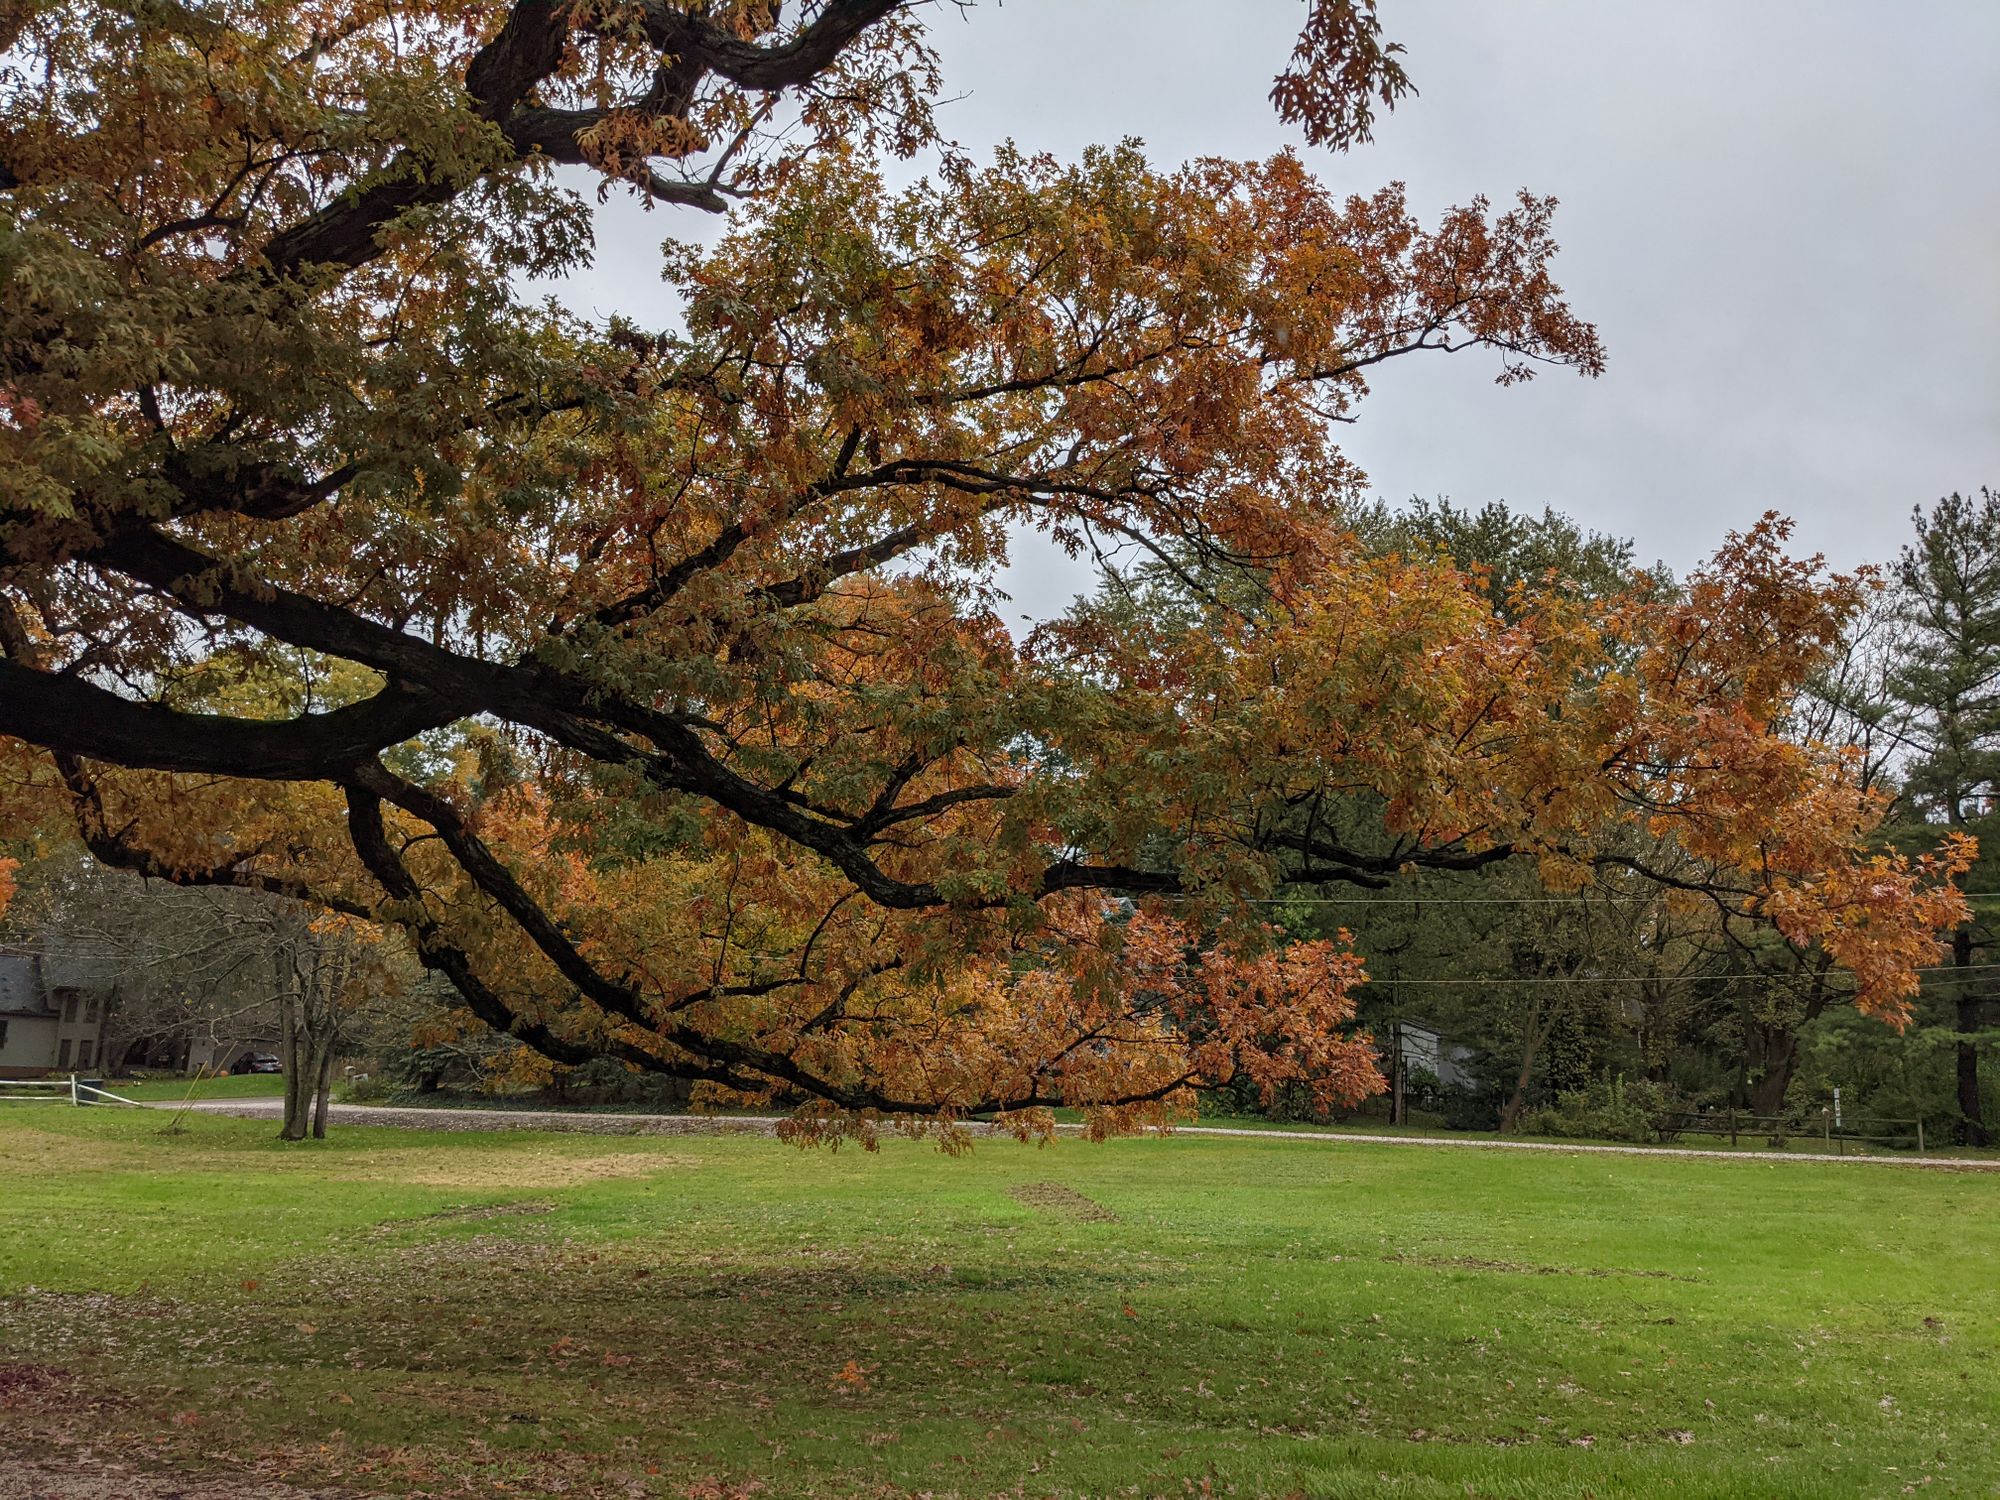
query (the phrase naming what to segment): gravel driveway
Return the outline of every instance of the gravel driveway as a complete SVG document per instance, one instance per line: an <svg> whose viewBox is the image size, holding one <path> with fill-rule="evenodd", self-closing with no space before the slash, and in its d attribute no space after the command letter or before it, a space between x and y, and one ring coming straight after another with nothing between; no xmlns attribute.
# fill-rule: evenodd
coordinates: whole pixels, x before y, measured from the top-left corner
<svg viewBox="0 0 2000 1500"><path fill-rule="evenodd" d="M702 1135L731 1134L774 1135L781 1117L687 1116L571 1111L356 1105L334 1103L329 1106L329 1124L395 1127L439 1131L486 1131L531 1130L613 1135ZM200 1100L187 1107L203 1113L276 1120L283 1118L282 1099ZM152 1107L178 1109L184 1106L171 1102Z"/></svg>
<svg viewBox="0 0 2000 1500"><path fill-rule="evenodd" d="M332 1123L448 1131L538 1130L614 1135L774 1135L782 1116L677 1116L576 1111L331 1105L329 1116ZM1923 1167L1948 1170L2000 1171L2000 1158L1964 1158L1882 1154L1872 1155L1587 1144L1552 1141L1501 1140L1489 1137L1436 1137L1348 1132L1189 1126L1175 1129L1174 1136L1267 1139L1314 1143L1324 1146L1423 1146L1473 1149L1709 1159ZM282 1117L282 1101L275 1099L198 1101L191 1108L207 1113L276 1120ZM1080 1130L1075 1126L1058 1126L1063 1132Z"/></svg>

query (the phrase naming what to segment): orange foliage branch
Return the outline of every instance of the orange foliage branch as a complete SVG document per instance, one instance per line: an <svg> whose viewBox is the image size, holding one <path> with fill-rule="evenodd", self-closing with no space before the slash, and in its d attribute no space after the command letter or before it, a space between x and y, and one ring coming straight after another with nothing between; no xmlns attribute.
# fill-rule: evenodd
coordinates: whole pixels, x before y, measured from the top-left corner
<svg viewBox="0 0 2000 1500"><path fill-rule="evenodd" d="M1962 846L1910 860L1871 849L1881 811L1834 749L1792 742L1772 727L1857 607L1861 582L1787 556L1776 519L1733 537L1681 595L1589 600L1531 585L1496 612L1481 583L1438 556L1368 556L1342 521L1364 482L1337 442L1374 381L1411 358L1471 353L1508 385L1548 370L1600 374L1605 350L1554 280L1553 200L1473 201L1421 223L1400 188L1337 196L1290 154L1161 170L1128 145L1065 163L1008 149L891 192L879 157L931 145L935 71L916 8L888 0L726 8L433 4L415 26L356 0L151 14L70 0L34 9L9 42L0 151L0 744L9 817L64 812L100 856L179 881L247 884L399 927L478 1019L560 1067L605 1057L735 1097L818 1101L807 1134L990 1115L1032 1134L1063 1104L1106 1131L1169 1119L1199 1086L1303 1087L1332 1107L1380 1085L1352 1008L1362 960L1343 944L1277 945L1241 901L1301 881L1386 885L1407 867L1461 870L1532 857L1554 881L1633 859L1620 831L1674 844L1700 871L1685 884L1849 970L1864 1010L1898 1020L1938 933L1961 914ZM732 215L716 243L668 250L677 326L659 334L526 304L511 288L585 263L590 221L548 164L591 166L604 186ZM1409 83L1366 2L1316 4L1275 102L1315 140L1359 140ZM1138 621L1083 607L1017 645L996 615L996 572L1024 527L1082 556L1143 549L1180 603ZM1382 817L1364 838L1327 811L1364 802Z"/></svg>

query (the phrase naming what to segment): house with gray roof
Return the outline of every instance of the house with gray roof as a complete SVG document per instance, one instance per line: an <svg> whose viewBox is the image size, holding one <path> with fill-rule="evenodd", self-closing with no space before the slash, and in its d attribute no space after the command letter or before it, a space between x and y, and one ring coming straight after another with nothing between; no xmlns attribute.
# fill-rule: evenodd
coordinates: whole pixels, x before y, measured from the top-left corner
<svg viewBox="0 0 2000 1500"><path fill-rule="evenodd" d="M109 989L83 968L49 961L36 953L0 949L0 1078L27 1078L90 1071L101 1066L102 1035L109 1007Z"/></svg>

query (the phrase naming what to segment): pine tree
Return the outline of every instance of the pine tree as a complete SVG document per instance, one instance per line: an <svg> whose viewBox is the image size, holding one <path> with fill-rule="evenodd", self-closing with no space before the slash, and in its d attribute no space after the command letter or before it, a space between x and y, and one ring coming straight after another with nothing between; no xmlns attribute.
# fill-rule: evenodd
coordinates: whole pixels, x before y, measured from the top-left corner
<svg viewBox="0 0 2000 1500"><path fill-rule="evenodd" d="M1928 825L1975 834L1991 850L2000 827L2000 591L2000 494L1983 487L1976 498L1955 493L1914 514L1916 541L1903 549L1897 568L1904 639L1892 681L1893 691L1910 712L1911 756L1903 790L1912 812ZM1994 942L1992 926L1976 912L1951 935L1951 996L1955 1006L1957 1097L1967 1144L1986 1145L1990 1136L1981 1107L1978 1039L1989 997L1989 982L1976 978L1975 957Z"/></svg>

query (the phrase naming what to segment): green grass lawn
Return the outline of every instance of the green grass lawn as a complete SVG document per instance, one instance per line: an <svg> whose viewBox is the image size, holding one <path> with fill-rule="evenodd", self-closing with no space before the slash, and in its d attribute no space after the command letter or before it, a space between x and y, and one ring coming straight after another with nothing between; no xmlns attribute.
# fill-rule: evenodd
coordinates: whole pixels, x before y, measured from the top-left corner
<svg viewBox="0 0 2000 1500"><path fill-rule="evenodd" d="M269 1123L199 1117L167 1136L164 1116L0 1105L0 1454L103 1452L188 1468L237 1468L373 1493L640 1496L1221 1494L1339 1496L1993 1496L2000 1481L2000 1179L1970 1172L1193 1139L1027 1148L994 1141L955 1161L917 1144L810 1156L764 1139L431 1134L342 1128L326 1143L280 1147Z"/></svg>

